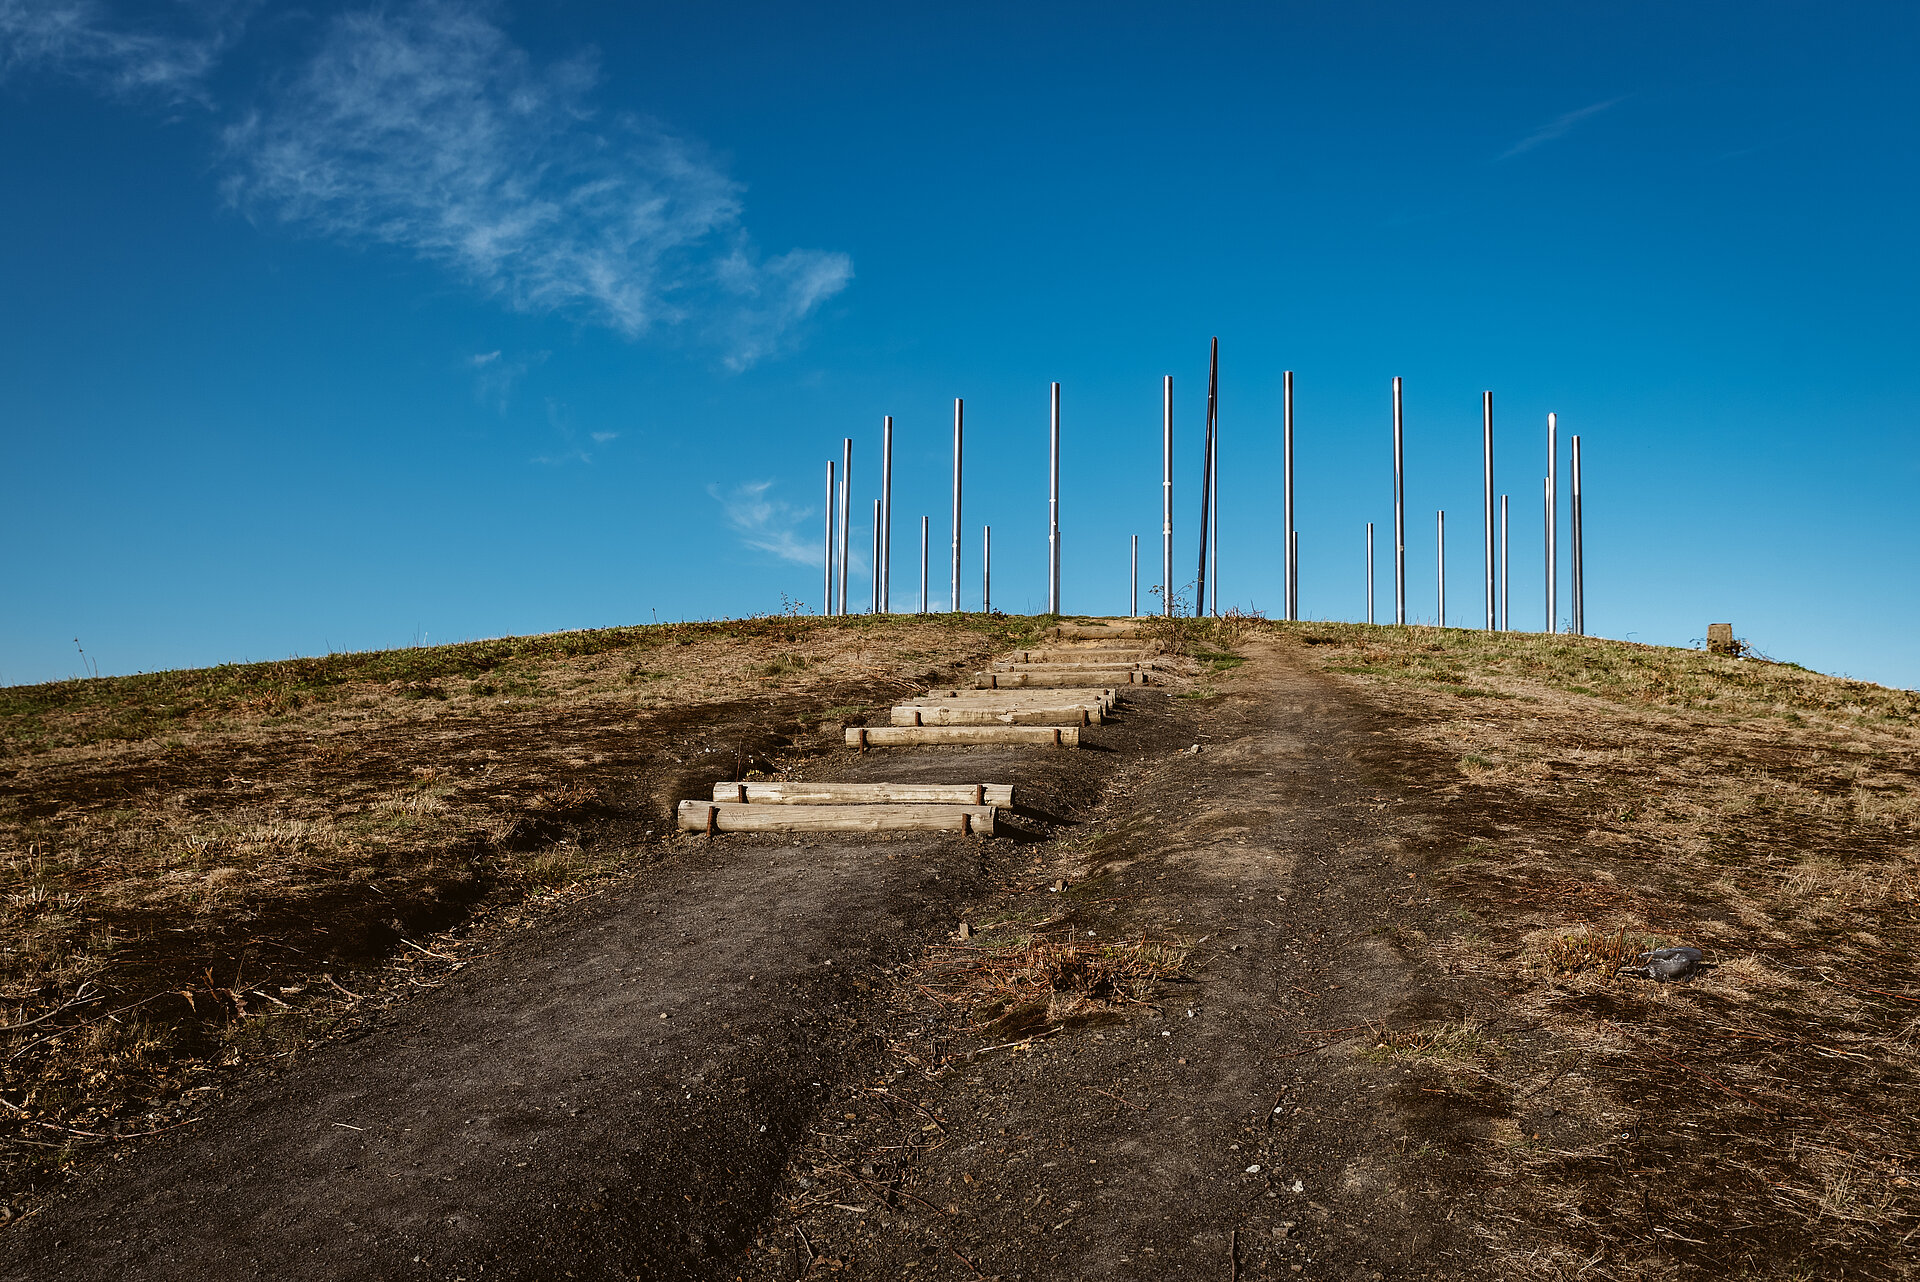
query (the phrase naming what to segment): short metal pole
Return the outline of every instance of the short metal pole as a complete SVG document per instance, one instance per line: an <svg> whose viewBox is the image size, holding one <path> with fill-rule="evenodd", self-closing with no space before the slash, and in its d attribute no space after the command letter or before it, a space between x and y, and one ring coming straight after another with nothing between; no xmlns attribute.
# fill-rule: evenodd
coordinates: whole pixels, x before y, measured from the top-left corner
<svg viewBox="0 0 1920 1282"><path fill-rule="evenodd" d="M1496 630L1496 566L1494 502L1493 423L1491 390L1483 392L1483 457L1486 617L1486 630Z"/></svg>
<svg viewBox="0 0 1920 1282"><path fill-rule="evenodd" d="M883 434L881 513L879 549L879 611L883 613L891 612L890 591L891 564L890 547L891 519L891 470L893 443L893 421L890 415L884 417Z"/></svg>
<svg viewBox="0 0 1920 1282"><path fill-rule="evenodd" d="M1060 386L1058 381L1051 383L1050 411L1049 547L1048 614L1057 616L1060 612Z"/></svg>
<svg viewBox="0 0 1920 1282"><path fill-rule="evenodd" d="M1171 582L1173 571L1173 382L1171 374L1164 377L1163 392L1163 581L1161 587L1163 598L1163 615L1170 617L1173 613L1174 588Z"/></svg>
<svg viewBox="0 0 1920 1282"><path fill-rule="evenodd" d="M1295 515L1294 498L1294 372L1289 370L1283 375L1283 619L1297 621L1297 590L1294 548Z"/></svg>
<svg viewBox="0 0 1920 1282"><path fill-rule="evenodd" d="M823 602L821 613L824 617L833 614L833 600L835 553L834 543L836 490L835 486L836 464L830 459L827 464L825 513Z"/></svg>
<svg viewBox="0 0 1920 1282"><path fill-rule="evenodd" d="M1511 631L1510 604L1510 578L1509 495L1501 494L1500 499L1500 631Z"/></svg>
<svg viewBox="0 0 1920 1282"><path fill-rule="evenodd" d="M959 612L961 608L960 591L962 559L962 460L963 404L961 398L955 398L954 407L952 510L952 561L950 581L950 612Z"/></svg>
<svg viewBox="0 0 1920 1282"><path fill-rule="evenodd" d="M1138 617L1138 534L1131 536L1130 602L1129 617Z"/></svg>
<svg viewBox="0 0 1920 1282"><path fill-rule="evenodd" d="M983 613L991 614L991 526L983 526Z"/></svg>
<svg viewBox="0 0 1920 1282"><path fill-rule="evenodd" d="M1375 585L1374 523L1368 522L1366 526L1366 564L1365 569L1366 591L1366 620L1369 625L1375 624Z"/></svg>
<svg viewBox="0 0 1920 1282"><path fill-rule="evenodd" d="M1397 625L1406 624L1404 491L1402 379L1397 375L1392 382L1392 418L1394 469L1395 573L1396 607L1395 616Z"/></svg>
<svg viewBox="0 0 1920 1282"><path fill-rule="evenodd" d="M923 615L928 614L929 607L929 517L923 515L921 527L921 543L919 613Z"/></svg>
<svg viewBox="0 0 1920 1282"><path fill-rule="evenodd" d="M1557 631L1557 416L1550 412L1548 416L1548 443L1549 451L1546 498L1546 574L1547 630L1550 634Z"/></svg>
<svg viewBox="0 0 1920 1282"><path fill-rule="evenodd" d="M839 494L839 536L838 595L839 613L844 616L849 612L847 599L850 541L850 485L853 442L851 438L844 438Z"/></svg>
<svg viewBox="0 0 1920 1282"><path fill-rule="evenodd" d="M1446 579L1444 511L1437 511L1436 516L1438 610L1438 626L1443 629L1446 627Z"/></svg>
<svg viewBox="0 0 1920 1282"><path fill-rule="evenodd" d="M1581 476L1581 437L1576 433L1571 439L1571 554L1572 621L1574 634L1584 636L1584 595Z"/></svg>
<svg viewBox="0 0 1920 1282"><path fill-rule="evenodd" d="M881 612L881 501L876 499L872 501L873 524L872 545L872 573L870 613L877 614Z"/></svg>

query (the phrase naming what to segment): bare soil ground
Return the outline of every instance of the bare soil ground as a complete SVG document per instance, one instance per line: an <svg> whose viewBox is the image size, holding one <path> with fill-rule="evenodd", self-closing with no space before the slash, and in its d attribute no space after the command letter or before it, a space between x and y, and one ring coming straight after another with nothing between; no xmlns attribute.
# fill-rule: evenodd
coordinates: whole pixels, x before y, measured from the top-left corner
<svg viewBox="0 0 1920 1282"><path fill-rule="evenodd" d="M962 748L851 754L833 745L841 718L883 720L893 694L1032 635L1031 620L830 625L776 620L517 651L479 671L377 682L325 672L269 708L244 706L285 677L225 678L185 714L131 713L97 688L72 701L8 691L4 829L15 844L7 955L12 1226L0 1233L0 1277L1293 1277L1912 1277L1917 1206L1916 698L1766 664L1572 639L1305 624L1169 632L1204 660L1195 687L1141 695L1081 753ZM802 777L1015 782L1022 805L995 840L669 836L669 805L720 778L781 769ZM1718 963L1693 984L1659 987L1611 975L1624 952L1685 941Z"/></svg>

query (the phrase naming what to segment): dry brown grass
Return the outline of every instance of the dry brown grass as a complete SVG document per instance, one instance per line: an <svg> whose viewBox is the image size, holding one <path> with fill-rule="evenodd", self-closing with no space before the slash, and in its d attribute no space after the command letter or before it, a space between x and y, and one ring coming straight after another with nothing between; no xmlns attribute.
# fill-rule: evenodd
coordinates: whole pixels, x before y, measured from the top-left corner
<svg viewBox="0 0 1920 1282"><path fill-rule="evenodd" d="M1031 637L1036 620L942 618L770 619L640 628L0 690L0 1027L0 1161L0 1222L8 1196L102 1137L177 1122L212 1064L282 1056L333 1021L393 965L443 964L417 951L458 952L457 942L420 942L466 922L476 907L536 903L626 866L645 842L668 839L670 803L713 779L774 768L777 758L826 743L840 715L865 714L907 685ZM408 969L396 992L429 982Z"/></svg>
<svg viewBox="0 0 1920 1282"><path fill-rule="evenodd" d="M1163 980L1178 975L1190 949L1175 941L1140 938L1098 940L1075 935L1071 928L1059 929L1048 923L988 943L941 945L929 950L917 982L921 993L969 1008L977 1027L1011 1035L1036 1032L1048 1026L1150 1000Z"/></svg>
<svg viewBox="0 0 1920 1282"><path fill-rule="evenodd" d="M1474 915L1476 928L1427 940L1437 964L1494 978L1510 995L1476 1015L1520 1040L1491 1068L1506 1102L1484 1155L1496 1210L1485 1231L1505 1271L1539 1277L1911 1276L1920 1231L1920 733L1920 695L1759 661L1581 638L1312 623L1272 627L1391 715L1397 732L1372 755L1404 777L1428 783L1407 823L1439 861L1439 886ZM1690 985L1654 985L1613 973L1637 951L1670 943L1701 946L1718 965Z"/></svg>

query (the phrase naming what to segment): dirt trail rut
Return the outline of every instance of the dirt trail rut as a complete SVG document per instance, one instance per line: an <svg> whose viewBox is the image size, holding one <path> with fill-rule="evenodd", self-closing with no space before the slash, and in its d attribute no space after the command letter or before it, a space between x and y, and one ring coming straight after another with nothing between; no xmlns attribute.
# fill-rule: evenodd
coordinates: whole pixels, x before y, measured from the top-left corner
<svg viewBox="0 0 1920 1282"><path fill-rule="evenodd" d="M1429 1071L1356 1055L1367 1024L1456 1014L1472 996L1463 979L1424 973L1379 928L1430 919L1419 859L1394 832L1394 780L1369 777L1361 760L1389 725L1267 642L1255 641L1224 695L1204 702L1143 693L1081 753L954 748L821 758L813 777L1014 782L1024 799L1016 835L1098 834L1058 845L933 835L888 839L694 838L633 882L481 960L354 1042L327 1046L238 1106L77 1182L45 1212L0 1240L0 1277L26 1278L643 1277L949 1276L1062 1277L1435 1276L1476 1273L1465 1233L1471 1172L1418 1152L1425 1137L1473 1128L1475 1112ZM900 972L959 920L1045 890L1054 874L1076 881L1069 920L1076 931L1177 933L1200 943L1185 984L1134 1017L1071 1025L1017 1049L984 1053L930 1077L910 1047L979 1050L948 1017L901 999Z"/></svg>

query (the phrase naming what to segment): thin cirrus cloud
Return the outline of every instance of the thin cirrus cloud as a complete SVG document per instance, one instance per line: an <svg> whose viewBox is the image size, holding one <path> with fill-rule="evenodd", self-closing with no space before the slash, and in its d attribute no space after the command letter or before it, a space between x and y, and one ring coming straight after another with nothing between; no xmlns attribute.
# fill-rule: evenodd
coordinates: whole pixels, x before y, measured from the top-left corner
<svg viewBox="0 0 1920 1282"><path fill-rule="evenodd" d="M254 0L179 0L147 11L141 24L124 23L100 0L0 0L0 80L24 72L44 72L71 78L116 98L151 98L170 105L192 102L210 105L203 82L240 33Z"/></svg>
<svg viewBox="0 0 1920 1282"><path fill-rule="evenodd" d="M824 552L813 541L803 541L800 531L802 524L814 516L813 508L800 508L768 495L775 482L767 480L743 483L724 490L718 485L709 485L708 492L721 506L723 518L743 545L793 563L817 566L823 564Z"/></svg>
<svg viewBox="0 0 1920 1282"><path fill-rule="evenodd" d="M1498 160L1507 160L1559 139L1583 122L1604 112L1623 101L1624 95L1585 106L1563 114L1525 136L1498 156Z"/></svg>
<svg viewBox="0 0 1920 1282"><path fill-rule="evenodd" d="M389 244L457 274L520 311L571 315L633 338L661 326L681 326L720 346L729 367L743 368L789 345L799 324L852 278L850 259L842 253L800 249L769 257L759 255L741 224L742 189L697 145L637 116L602 119L589 100L598 72L586 57L540 68L508 38L486 7L430 0L405 7L352 12L334 19L311 61L257 109L227 129L228 197L243 209L340 242Z"/></svg>

